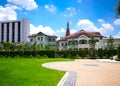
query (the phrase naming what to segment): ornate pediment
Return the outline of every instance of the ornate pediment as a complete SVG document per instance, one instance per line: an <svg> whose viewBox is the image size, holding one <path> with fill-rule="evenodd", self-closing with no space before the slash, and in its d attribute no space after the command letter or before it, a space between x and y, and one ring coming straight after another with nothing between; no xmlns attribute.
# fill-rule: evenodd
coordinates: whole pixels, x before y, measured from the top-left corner
<svg viewBox="0 0 120 86"><path fill-rule="evenodd" d="M80 35L79 38L82 39L87 39L89 38L85 35Z"/></svg>

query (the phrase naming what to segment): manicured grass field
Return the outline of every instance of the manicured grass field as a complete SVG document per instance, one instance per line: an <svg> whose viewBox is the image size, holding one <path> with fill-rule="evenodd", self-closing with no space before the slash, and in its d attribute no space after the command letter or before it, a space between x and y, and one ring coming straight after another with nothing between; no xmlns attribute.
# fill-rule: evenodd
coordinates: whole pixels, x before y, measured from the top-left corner
<svg viewBox="0 0 120 86"><path fill-rule="evenodd" d="M43 63L55 61L70 61L71 59L58 58L52 59L26 59L18 58L20 59L16 58L0 58L0 86L56 86L59 81L63 76L65 72L61 71L54 70L45 68L41 66Z"/></svg>

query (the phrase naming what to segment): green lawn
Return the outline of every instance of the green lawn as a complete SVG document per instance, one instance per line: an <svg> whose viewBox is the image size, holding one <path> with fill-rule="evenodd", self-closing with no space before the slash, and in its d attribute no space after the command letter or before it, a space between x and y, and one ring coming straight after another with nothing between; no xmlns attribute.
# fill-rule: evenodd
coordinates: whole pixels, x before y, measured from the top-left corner
<svg viewBox="0 0 120 86"><path fill-rule="evenodd" d="M58 58L54 59L24 59L20 58L22 59L14 58L0 58L0 86L56 86L60 79L61 79L65 72L61 71L54 70L45 68L41 66L43 63L55 61L70 61L71 59Z"/></svg>

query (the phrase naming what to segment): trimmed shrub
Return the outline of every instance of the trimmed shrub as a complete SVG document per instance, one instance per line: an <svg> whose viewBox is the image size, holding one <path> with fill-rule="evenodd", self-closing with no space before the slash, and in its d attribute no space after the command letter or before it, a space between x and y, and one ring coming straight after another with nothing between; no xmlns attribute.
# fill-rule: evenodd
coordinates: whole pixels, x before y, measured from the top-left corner
<svg viewBox="0 0 120 86"><path fill-rule="evenodd" d="M53 51L0 51L0 55L4 57L10 57L14 58L15 56L19 56L32 58L38 56L36 55L42 56L46 58L49 58L47 57L51 58L55 58L55 52Z"/></svg>
<svg viewBox="0 0 120 86"><path fill-rule="evenodd" d="M118 61L120 61L120 58L117 57L115 60Z"/></svg>
<svg viewBox="0 0 120 86"><path fill-rule="evenodd" d="M120 57L120 45L117 49L117 53L119 59Z"/></svg>

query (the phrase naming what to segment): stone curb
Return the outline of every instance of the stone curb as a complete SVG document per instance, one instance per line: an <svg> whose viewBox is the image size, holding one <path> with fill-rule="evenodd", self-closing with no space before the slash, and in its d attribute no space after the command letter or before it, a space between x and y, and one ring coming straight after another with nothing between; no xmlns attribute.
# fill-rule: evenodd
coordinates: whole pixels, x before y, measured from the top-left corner
<svg viewBox="0 0 120 86"><path fill-rule="evenodd" d="M67 71L63 77L62 78L57 85L58 86L75 86L76 85L77 73L72 71ZM42 66L48 68L57 70L61 70L60 69L48 67L50 66L48 65L55 62L48 62L50 63L46 63L42 64Z"/></svg>
<svg viewBox="0 0 120 86"><path fill-rule="evenodd" d="M97 59L95 60L99 62L103 62L116 63L120 63L120 61L118 61L107 59Z"/></svg>

